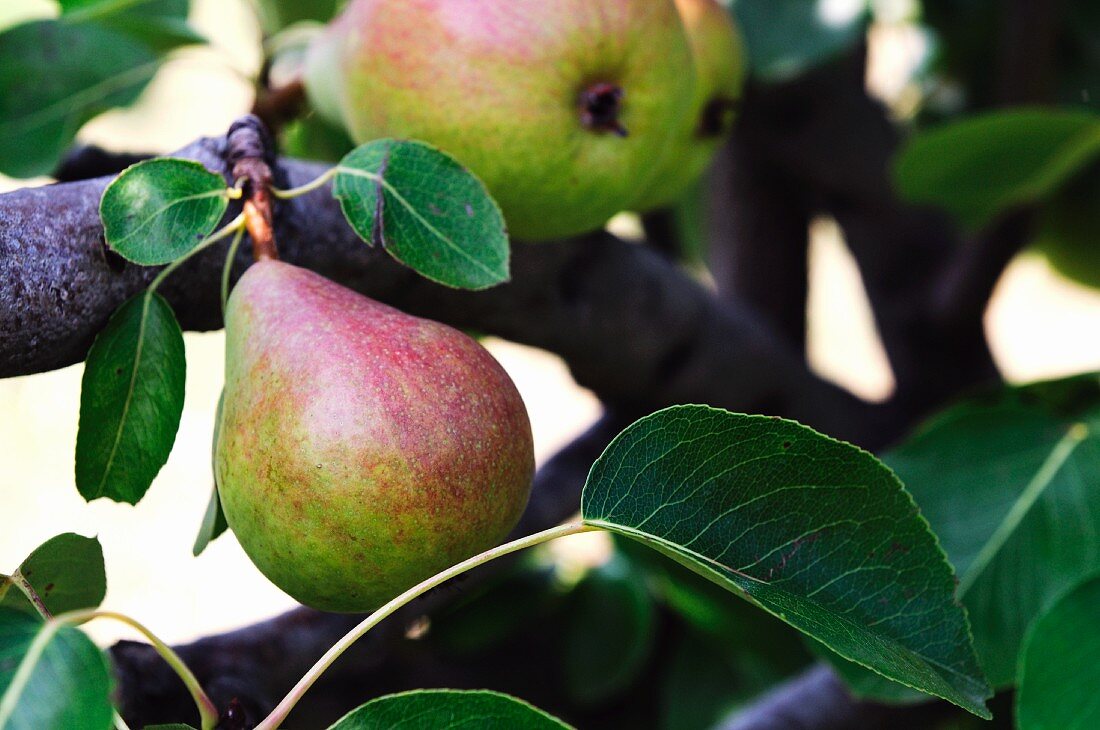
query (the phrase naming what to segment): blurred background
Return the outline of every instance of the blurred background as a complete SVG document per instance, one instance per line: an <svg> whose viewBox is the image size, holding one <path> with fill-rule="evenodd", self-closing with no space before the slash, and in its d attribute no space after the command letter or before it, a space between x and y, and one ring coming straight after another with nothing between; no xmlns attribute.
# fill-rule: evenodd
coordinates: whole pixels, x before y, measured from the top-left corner
<svg viewBox="0 0 1100 730"><path fill-rule="evenodd" d="M33 548L61 530L100 536L105 550L109 586L105 606L136 616L172 643L256 621L295 605L254 569L229 532L195 559L190 551L211 490L210 447L215 405L222 381L223 334L189 332L185 337L188 361L187 398L175 450L147 497L135 508L106 502L85 503L74 488L73 459L82 366L0 382L0 471L4 479L0 508L5 527L0 533L0 571L10 571ZM234 118L250 110L258 68L260 28L248 0L194 0L192 23L211 45L175 54L134 107L101 115L82 130L79 140L118 150L168 152L201 135L222 135ZM1100 369L1100 337L1081 336L1100 324L1100 294L1062 278L1038 256L1025 254L1013 263L999 285L985 321L997 361L1008 379L1019 382ZM892 378L874 328L858 274L834 222L822 218L812 223L808 336L810 361L818 372L868 399L884 399L891 392ZM486 344L514 378L530 411L540 463L587 426L600 412L595 398L574 385L562 363L554 356L498 340L487 340ZM915 20L915 0L873 2L867 86L903 120L916 113L919 100L927 96L913 77L932 51L928 35ZM816 3L821 22L843 29L868 8L863 0L828 0ZM49 17L57 12L49 0L0 1L0 28L31 17ZM584 544L585 537L568 543L574 557L604 554L601 535ZM92 625L91 632L104 643L126 634L114 625ZM638 221L624 215L611 224L626 236L638 230ZM16 181L0 177L0 192L46 181Z"/></svg>

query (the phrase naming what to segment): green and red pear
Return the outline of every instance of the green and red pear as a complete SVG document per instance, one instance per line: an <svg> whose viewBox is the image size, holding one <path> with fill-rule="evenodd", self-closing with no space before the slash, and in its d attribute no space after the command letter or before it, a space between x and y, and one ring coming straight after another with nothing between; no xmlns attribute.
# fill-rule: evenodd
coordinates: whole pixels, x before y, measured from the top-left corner
<svg viewBox="0 0 1100 730"><path fill-rule="evenodd" d="M653 179L636 208L643 211L672 205L685 195L695 181L703 174L717 150L725 142L733 128L745 78L747 64L742 36L730 12L716 0L674 0L687 31L693 55L697 79L694 98L688 112L683 115L659 167L660 173Z"/></svg>
<svg viewBox="0 0 1100 730"><path fill-rule="evenodd" d="M695 66L683 23L672 0L353 0L327 33L316 40L306 61L305 88L321 113L343 123L357 143L383 137L417 138L444 149L481 178L502 207L510 232L519 239L534 240L566 236L598 228L617 212L635 207L641 192L647 189L695 96Z"/></svg>
<svg viewBox="0 0 1100 730"><path fill-rule="evenodd" d="M479 343L453 328L402 313L334 283L315 273L278 261L260 261L249 268L233 290L226 311L226 381L216 453L217 482L227 522L254 564L274 583L302 603L322 610L352 612L371 610L425 578L499 543L516 523L527 502L534 466L531 429L524 403L507 373Z"/></svg>

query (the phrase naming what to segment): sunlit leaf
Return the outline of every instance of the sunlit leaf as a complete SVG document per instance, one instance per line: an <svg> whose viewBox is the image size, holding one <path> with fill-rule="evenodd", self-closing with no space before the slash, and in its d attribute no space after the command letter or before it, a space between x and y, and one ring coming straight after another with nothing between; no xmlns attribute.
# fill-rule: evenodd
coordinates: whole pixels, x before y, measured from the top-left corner
<svg viewBox="0 0 1100 730"><path fill-rule="evenodd" d="M439 150L419 142L382 139L358 147L340 161L333 191L352 227L368 244L382 246L396 259L431 280L456 288L483 289L509 280L509 247L501 211L481 182L455 160Z"/></svg>
<svg viewBox="0 0 1100 730"><path fill-rule="evenodd" d="M76 482L81 495L88 501L102 497L135 505L142 498L171 451L182 413L186 364L182 333L169 304L157 294L146 291L129 300L116 311L89 351L81 388L80 416L76 449Z"/></svg>

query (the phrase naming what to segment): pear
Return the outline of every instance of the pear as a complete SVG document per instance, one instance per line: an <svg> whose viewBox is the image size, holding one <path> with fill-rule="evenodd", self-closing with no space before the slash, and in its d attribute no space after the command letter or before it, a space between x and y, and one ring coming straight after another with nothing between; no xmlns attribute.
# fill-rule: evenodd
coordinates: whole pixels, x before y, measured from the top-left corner
<svg viewBox="0 0 1100 730"><path fill-rule="evenodd" d="M410 316L331 282L318 274L276 260L253 264L234 288L226 310L226 382L216 453L217 482L227 522L253 563L276 585L302 603L328 612L370 611L421 580L499 543L516 523L527 502L534 468L531 428L522 398L503 368L473 338L442 324Z"/></svg>
<svg viewBox="0 0 1100 730"><path fill-rule="evenodd" d="M717 0L674 0L688 33L697 75L696 92L689 112L681 117L680 123L655 176L636 207L642 211L668 206L678 202L706 169L717 150L732 130L745 77L746 61L742 36L730 13Z"/></svg>
<svg viewBox="0 0 1100 730"><path fill-rule="evenodd" d="M672 0L353 0L342 15L314 43L306 59L305 86L319 113L343 123L357 143L381 137L417 138L446 150L480 178L500 204L512 235L525 241L567 236L598 228L616 213L631 208L657 171L657 165L695 96L695 70L686 32Z"/></svg>

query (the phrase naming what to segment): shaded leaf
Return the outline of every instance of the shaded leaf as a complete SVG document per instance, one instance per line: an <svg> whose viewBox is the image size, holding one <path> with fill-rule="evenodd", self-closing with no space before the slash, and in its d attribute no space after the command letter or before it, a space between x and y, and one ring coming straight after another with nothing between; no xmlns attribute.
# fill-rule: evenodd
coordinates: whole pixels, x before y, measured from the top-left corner
<svg viewBox="0 0 1100 730"><path fill-rule="evenodd" d="M703 406L675 406L641 419L620 434L594 465L581 497L584 522L637 539L726 588L749 599L843 655L893 679L943 697L980 716L989 717L983 700L991 694L974 656L964 610L954 601L954 576L927 525L893 473L868 453L783 419L735 414Z"/></svg>
<svg viewBox="0 0 1100 730"><path fill-rule="evenodd" d="M106 187L100 201L100 215L103 221L105 238L110 247L129 261L146 266L166 264L178 259L192 250L211 232L223 216L228 205L228 190L223 177L209 171L200 163L183 159L157 158L136 163L125 170Z"/></svg>
<svg viewBox="0 0 1100 730"><path fill-rule="evenodd" d="M84 633L74 628L50 622L45 623L24 613L0 608L0 728L7 730L110 730L113 726L114 711L110 702L112 683L106 658Z"/></svg>
<svg viewBox="0 0 1100 730"><path fill-rule="evenodd" d="M106 580L102 546L97 538L88 538L70 532L53 537L34 550L7 580L0 580L0 608L9 608L37 615L38 611L17 584L25 581L53 616L78 609L98 607L106 594Z"/></svg>
<svg viewBox="0 0 1100 730"><path fill-rule="evenodd" d="M123 33L161 53L169 51L183 45L203 42L205 39L188 24L189 0L140 0L121 4L114 0L58 0L62 10L62 20L70 24L91 22Z"/></svg>
<svg viewBox="0 0 1100 730"><path fill-rule="evenodd" d="M521 558L503 574L489 579L475 590L466 591L461 600L432 616L429 640L441 651L461 655L469 655L496 646L524 628L538 622L539 630L548 630L548 623L555 620L554 614L560 606L564 598L552 567L538 564L529 558Z"/></svg>
<svg viewBox="0 0 1100 730"><path fill-rule="evenodd" d="M1094 576L1068 592L1054 603L1052 607L1035 622L1028 633L1021 657L1019 686L1016 698L1017 726L1021 730L1091 730L1100 726L1100 704L1097 700L1100 683L1100 576Z"/></svg>
<svg viewBox="0 0 1100 730"><path fill-rule="evenodd" d="M863 37L866 26L866 3L857 4L854 12L842 17L833 18L822 12L822 3L818 0L734 0L732 8L744 36L753 75L763 80L776 82L789 79L821 63L836 57L853 46Z"/></svg>
<svg viewBox="0 0 1100 730"><path fill-rule="evenodd" d="M953 213L966 225L978 228L996 215L1016 206L1046 200L1086 165L1100 157L1100 116L1085 112L1047 109L1019 109L985 114L945 125L914 135L897 156L895 178L901 194L913 202L939 206Z"/></svg>
<svg viewBox="0 0 1100 730"><path fill-rule="evenodd" d="M775 660L783 661L781 657L739 650L700 634L689 631L678 643L666 668L661 695L661 727L667 730L711 730L732 716L738 708L783 679L787 675L777 667Z"/></svg>
<svg viewBox="0 0 1100 730"><path fill-rule="evenodd" d="M329 122L316 113L311 115L292 121L281 130L281 139L280 148L285 155L304 159L336 163L356 147L345 130Z"/></svg>
<svg viewBox="0 0 1100 730"><path fill-rule="evenodd" d="M906 483L943 544L960 577L959 596L968 609L976 648L985 673L995 688L1014 683L1020 646L1028 626L1064 591L1100 566L1100 376L1091 375L1006 389L956 405L931 420L899 448L884 457ZM912 699L910 693L855 668L841 666L841 672L859 695L885 700Z"/></svg>
<svg viewBox="0 0 1100 730"><path fill-rule="evenodd" d="M193 547L193 555L196 557L202 553L209 544L227 530L228 526L220 500L218 491L216 461L217 445L221 427L221 418L224 402L224 390L220 393L216 409L211 451L211 467L214 483L211 496Z"/></svg>
<svg viewBox="0 0 1100 730"><path fill-rule="evenodd" d="M156 72L159 61L152 49L115 30L94 24L70 24L55 20L42 20L19 25L0 33L0 172L17 178L49 174L85 122L107 109L132 104Z"/></svg>
<svg viewBox="0 0 1100 730"><path fill-rule="evenodd" d="M130 299L119 308L96 339L88 355L82 382L80 413L76 450L76 482L81 495L88 501L102 497L135 505L141 499L170 454L182 414L186 363L182 334L170 306L159 294L146 291Z"/></svg>
<svg viewBox="0 0 1100 730"><path fill-rule="evenodd" d="M212 541L224 533L228 527L221 504L216 484L212 491L193 549L193 556L199 556Z"/></svg>
<svg viewBox="0 0 1100 730"><path fill-rule="evenodd" d="M500 693L481 690L470 691L448 690L417 690L375 699L354 710L332 726L329 730L388 730L399 727L403 730L450 730L461 728L484 730L559 730L570 727L555 718L522 701Z"/></svg>
<svg viewBox="0 0 1100 730"><path fill-rule="evenodd" d="M565 636L562 657L565 669L566 689L574 700L583 704L592 704L604 701L630 686L646 664L653 642L655 611L642 575L631 568L625 556L617 555L609 562L590 571L575 588L571 597L570 618Z"/></svg>
<svg viewBox="0 0 1100 730"><path fill-rule="evenodd" d="M1043 205L1037 220L1033 248L1045 256L1049 264L1061 274L1082 284L1100 289L1100 247L1097 243L1100 230L1100 164L1093 164L1056 193L1054 197Z"/></svg>
<svg viewBox="0 0 1100 730"><path fill-rule="evenodd" d="M333 190L349 223L367 243L383 246L395 259L435 282L458 288L484 289L508 280L509 243L499 207L478 179L446 153L419 142L384 139L367 143L350 152L339 164Z"/></svg>
<svg viewBox="0 0 1100 730"><path fill-rule="evenodd" d="M262 26L266 34L273 34L295 23L307 21L327 22L333 18L341 4L341 0L259 0L257 8Z"/></svg>

